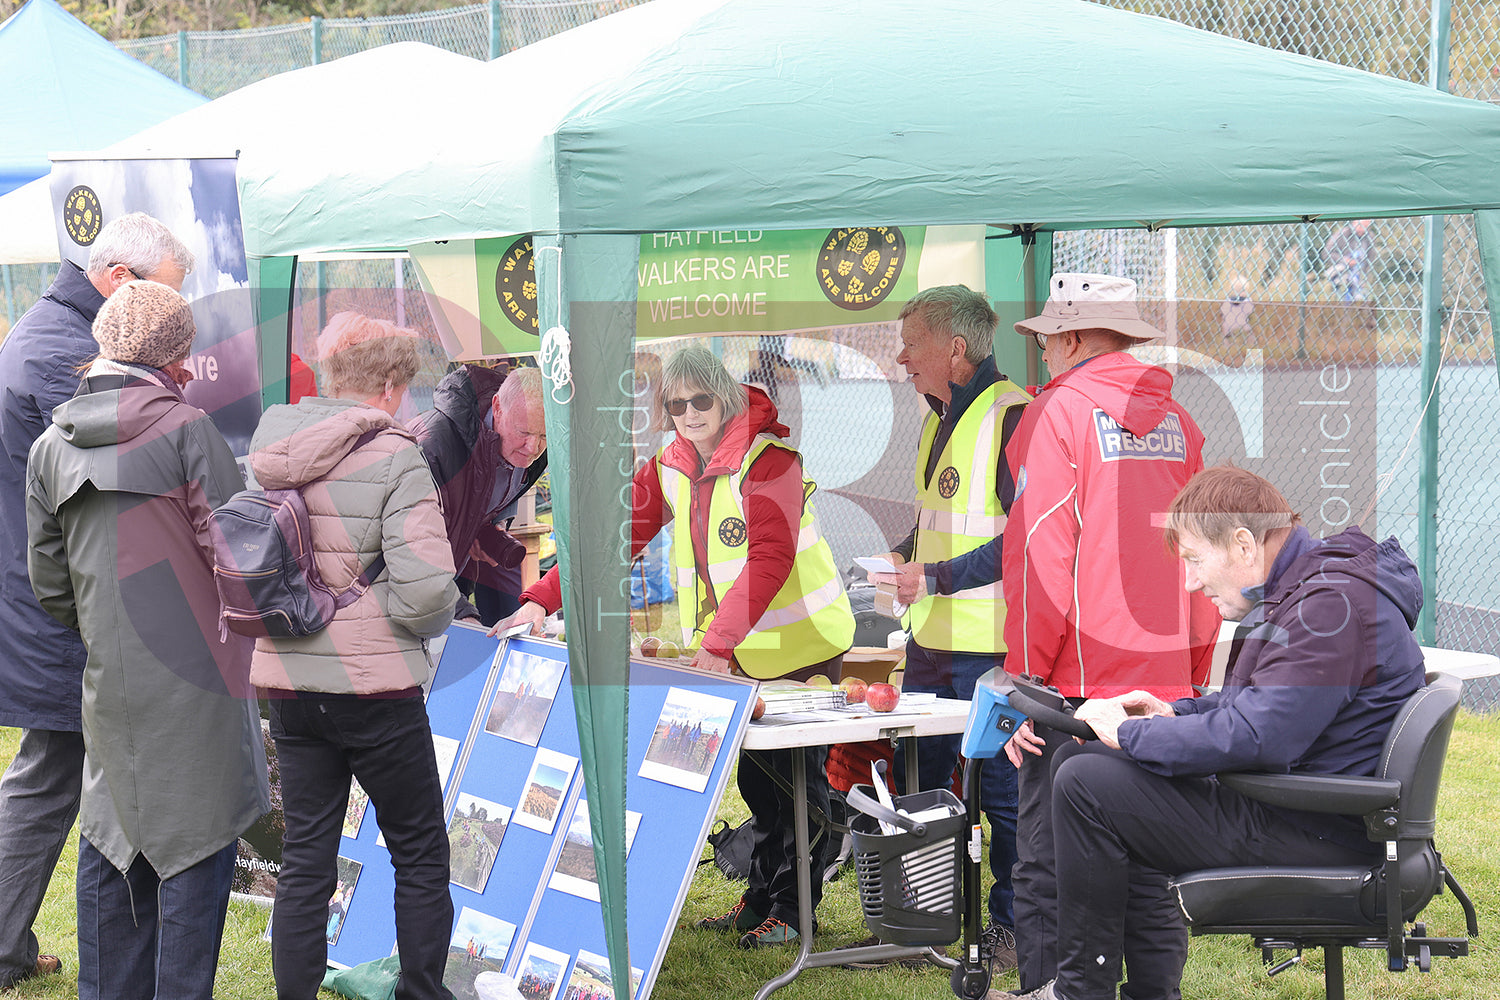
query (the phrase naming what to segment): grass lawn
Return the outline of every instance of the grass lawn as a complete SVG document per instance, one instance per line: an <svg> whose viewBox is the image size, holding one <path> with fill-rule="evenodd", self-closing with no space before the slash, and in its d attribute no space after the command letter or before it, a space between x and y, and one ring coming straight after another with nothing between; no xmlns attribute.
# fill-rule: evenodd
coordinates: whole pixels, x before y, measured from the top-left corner
<svg viewBox="0 0 1500 1000"><path fill-rule="evenodd" d="M1372 1000L1401 998L1493 1000L1500 992L1500 955L1489 945L1500 922L1500 828L1493 821L1496 781L1500 774L1500 715L1462 715L1455 728L1440 806L1439 840L1447 860L1479 909L1481 935L1468 959L1435 961L1432 974L1384 972L1383 952L1347 952L1348 996ZM658 1000L752 997L761 983L785 970L790 958L782 951L747 952L735 948L730 937L685 928L673 937L653 995ZM1247 938L1195 938L1181 991L1188 1000L1308 1000L1322 996L1322 953L1312 952L1303 964L1269 980ZM894 967L879 971L811 970L777 995L792 1000L903 1000L952 997L946 972L933 968L913 971ZM261 939L267 913L254 905L232 903L215 991L219 1000L274 998L268 944ZM16 998L66 998L76 996L76 929L73 893L75 849L70 846L61 861L37 927L43 949L63 956L65 974L25 984L10 995ZM821 930L815 946L821 949L855 940L866 935L850 873L829 886L819 913ZM682 924L724 910L738 898L739 884L726 882L711 864L700 867L681 917ZM1458 936L1464 932L1461 911L1451 896L1443 895L1424 914L1431 933ZM720 814L734 824L747 814L731 782ZM0 729L0 764L8 763L17 748L18 732ZM1016 987L1013 973L996 984L1004 990Z"/></svg>

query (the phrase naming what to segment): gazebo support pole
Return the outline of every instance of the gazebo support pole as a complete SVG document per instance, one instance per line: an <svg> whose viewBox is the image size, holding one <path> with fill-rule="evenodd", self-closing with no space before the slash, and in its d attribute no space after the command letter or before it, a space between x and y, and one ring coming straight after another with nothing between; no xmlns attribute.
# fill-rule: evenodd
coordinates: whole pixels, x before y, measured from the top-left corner
<svg viewBox="0 0 1500 1000"><path fill-rule="evenodd" d="M1442 341L1443 216L1430 216L1425 221L1425 243L1423 281L1421 386L1421 457L1419 470L1418 525L1418 567L1423 585L1423 606L1417 629L1418 640L1428 646L1436 645L1437 577L1437 534L1440 402L1439 387ZM1432 0L1430 65L1430 82L1434 89L1446 92L1448 88L1450 0Z"/></svg>

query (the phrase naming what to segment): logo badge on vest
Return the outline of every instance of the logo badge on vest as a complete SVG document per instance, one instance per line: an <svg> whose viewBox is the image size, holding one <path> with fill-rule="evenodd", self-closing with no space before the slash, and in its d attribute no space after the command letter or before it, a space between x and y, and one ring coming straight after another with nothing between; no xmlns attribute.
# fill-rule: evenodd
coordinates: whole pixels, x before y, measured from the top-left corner
<svg viewBox="0 0 1500 1000"><path fill-rule="evenodd" d="M64 228L70 238L79 246L88 246L93 243L102 227L102 208L98 197L92 189L85 185L78 185L68 192L62 207Z"/></svg>
<svg viewBox="0 0 1500 1000"><path fill-rule="evenodd" d="M747 529L744 521L736 517L729 517L721 522L718 533L719 539L723 544L732 547L737 547L745 544L747 537Z"/></svg>
<svg viewBox="0 0 1500 1000"><path fill-rule="evenodd" d="M960 474L955 467L950 466L943 469L938 478L938 492L945 499L951 499L958 491L961 480Z"/></svg>

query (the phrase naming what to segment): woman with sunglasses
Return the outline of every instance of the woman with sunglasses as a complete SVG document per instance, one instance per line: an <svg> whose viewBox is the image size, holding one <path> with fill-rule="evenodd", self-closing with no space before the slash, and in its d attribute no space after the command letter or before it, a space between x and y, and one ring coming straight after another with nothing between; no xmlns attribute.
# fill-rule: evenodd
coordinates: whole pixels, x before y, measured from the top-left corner
<svg viewBox="0 0 1500 1000"><path fill-rule="evenodd" d="M783 442L790 430L778 420L777 408L760 388L739 384L708 349L690 345L666 360L656 396L658 427L676 434L633 478L632 537L634 555L667 523L674 524L673 551L684 641L696 668L763 679L840 678L842 657L851 645L855 622L830 550L815 524L810 501L816 485L805 479L799 454ZM742 751L737 787L755 819L748 889L726 914L697 921L700 928L734 932L742 948L795 943L799 937L792 799L782 788L790 787L790 751ZM526 620L535 626L562 602L556 568L522 595L522 609L498 629ZM808 802L813 813L826 815L829 794L824 771L826 748L807 748ZM813 879L813 908L821 897L822 879Z"/></svg>

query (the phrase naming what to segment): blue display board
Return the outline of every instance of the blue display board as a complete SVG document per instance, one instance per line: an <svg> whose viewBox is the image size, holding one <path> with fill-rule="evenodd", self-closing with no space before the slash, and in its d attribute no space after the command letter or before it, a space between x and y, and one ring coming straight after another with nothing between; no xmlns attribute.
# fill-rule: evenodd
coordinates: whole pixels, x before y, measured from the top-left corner
<svg viewBox="0 0 1500 1000"><path fill-rule="evenodd" d="M449 824L454 912L446 984L460 1000L499 995L513 984L529 1000L612 996L575 717L564 644L529 638L491 639L482 630L459 623L447 632L428 702ZM626 800L628 921L636 999L643 1000L650 992L715 814L754 700L756 682L642 660L631 660ZM359 804L356 790L341 847L339 891L330 909L330 962L347 966L392 954L394 946L393 872L370 806L354 826Z"/></svg>

